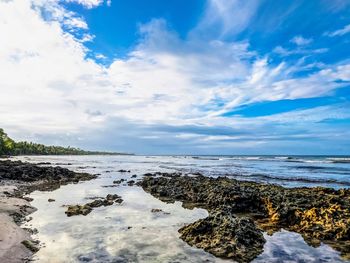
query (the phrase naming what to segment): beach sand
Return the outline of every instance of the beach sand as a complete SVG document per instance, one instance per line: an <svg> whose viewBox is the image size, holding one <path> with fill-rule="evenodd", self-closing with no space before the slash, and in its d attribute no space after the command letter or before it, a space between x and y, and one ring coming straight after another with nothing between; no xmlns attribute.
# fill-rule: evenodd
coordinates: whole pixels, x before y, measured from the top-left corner
<svg viewBox="0 0 350 263"><path fill-rule="evenodd" d="M32 241L30 233L15 223L13 215L17 215L17 217L23 217L37 210L31 206L29 202L22 198L12 197L18 189L15 185L4 185L0 187L0 262L14 263L17 262L23 262L30 258L33 252L25 246L22 242L25 241Z"/></svg>

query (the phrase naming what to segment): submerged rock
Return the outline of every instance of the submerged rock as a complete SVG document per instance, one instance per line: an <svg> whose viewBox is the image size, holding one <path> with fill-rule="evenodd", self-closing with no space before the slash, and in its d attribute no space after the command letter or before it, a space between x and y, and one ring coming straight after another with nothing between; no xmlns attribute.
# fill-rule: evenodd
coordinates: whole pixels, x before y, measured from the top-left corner
<svg viewBox="0 0 350 263"><path fill-rule="evenodd" d="M115 194L109 194L106 196L106 200L110 201L114 201L116 203L122 203L123 201L123 200L119 195Z"/></svg>
<svg viewBox="0 0 350 263"><path fill-rule="evenodd" d="M88 205L69 205L66 212L65 213L68 217L76 215L84 215L84 216L88 214L92 211L92 207L91 207Z"/></svg>
<svg viewBox="0 0 350 263"><path fill-rule="evenodd" d="M156 213L163 212L163 210L162 209L154 208L152 209L151 210L152 213Z"/></svg>
<svg viewBox="0 0 350 263"><path fill-rule="evenodd" d="M157 214L169 215L171 213L167 212L166 212L161 209L157 208L153 208L152 210L151 208L151 212Z"/></svg>
<svg viewBox="0 0 350 263"><path fill-rule="evenodd" d="M95 208L103 206L109 206L115 204L113 203L119 204L123 202L123 200L119 195L115 194L108 194L105 198L97 199L93 201L83 205L69 205L65 213L68 217L76 215L84 215L84 216L88 214Z"/></svg>
<svg viewBox="0 0 350 263"><path fill-rule="evenodd" d="M121 180L116 180L112 182L115 184L120 184L126 180L124 179L119 179Z"/></svg>
<svg viewBox="0 0 350 263"><path fill-rule="evenodd" d="M118 172L123 173L129 173L132 171L128 170L120 169L122 170L118 170Z"/></svg>
<svg viewBox="0 0 350 263"><path fill-rule="evenodd" d="M206 218L197 221L181 228L178 232L182 235L179 237L189 244L201 248L210 253L216 256L226 258L233 258L239 262L249 262L262 252L265 241L261 230L256 227L252 219L246 218L238 218L228 212L220 211L215 211Z"/></svg>
<svg viewBox="0 0 350 263"><path fill-rule="evenodd" d="M134 180L130 180L127 182L128 186L132 186L136 183L135 182Z"/></svg>

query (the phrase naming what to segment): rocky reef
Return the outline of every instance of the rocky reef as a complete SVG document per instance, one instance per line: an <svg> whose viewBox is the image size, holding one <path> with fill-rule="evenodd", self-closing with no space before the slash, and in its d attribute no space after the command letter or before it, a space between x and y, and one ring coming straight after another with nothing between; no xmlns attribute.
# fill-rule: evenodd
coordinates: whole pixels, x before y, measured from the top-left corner
<svg viewBox="0 0 350 263"><path fill-rule="evenodd" d="M198 207L208 209L209 216L184 227L179 230L182 239L191 245L201 248L217 256L225 258L231 258L239 262L249 262L261 253L265 241L262 235L261 229L270 233L282 228L299 233L303 236L306 242L311 245L317 246L322 242L327 243L340 252L347 259L350 254L350 190L345 189L337 190L325 188L284 188L278 185L264 184L236 180L225 177L211 178L200 175L194 176L181 176L177 173L173 174L147 174L139 184L146 191L166 202L182 201L185 208Z"/></svg>
<svg viewBox="0 0 350 263"><path fill-rule="evenodd" d="M93 201L83 205L69 205L65 213L68 217L78 215L84 215L84 216L88 214L95 208L103 206L109 206L115 204L113 203L117 203L119 204L123 202L123 200L119 195L115 194L109 194L104 198L97 198Z"/></svg>
<svg viewBox="0 0 350 263"><path fill-rule="evenodd" d="M21 188L22 192L28 193L34 190L53 190L59 188L60 185L71 183L76 183L80 181L84 181L89 180L96 178L96 175L89 174L85 173L77 173L65 168L58 166L41 166L34 164L19 161L1 160L0 163L0 182L4 183L9 181L14 182Z"/></svg>

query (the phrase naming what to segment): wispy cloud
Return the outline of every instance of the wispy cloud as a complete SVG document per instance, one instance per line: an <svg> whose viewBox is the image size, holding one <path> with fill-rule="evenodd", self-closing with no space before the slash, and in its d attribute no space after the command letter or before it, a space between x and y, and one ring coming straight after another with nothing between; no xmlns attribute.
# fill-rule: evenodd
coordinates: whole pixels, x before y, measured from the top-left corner
<svg viewBox="0 0 350 263"><path fill-rule="evenodd" d="M260 4L260 1L256 0L238 1L240 0L208 0L207 3L207 7L203 18L198 25L193 31L192 34L206 38L209 37L223 38L235 35L246 29Z"/></svg>
<svg viewBox="0 0 350 263"><path fill-rule="evenodd" d="M347 25L342 28L332 32L327 32L324 34L330 37L342 36L346 34L350 33L350 24Z"/></svg>
<svg viewBox="0 0 350 263"><path fill-rule="evenodd" d="M320 54L325 53L330 49L326 48L321 48L313 49L301 47L295 48L285 48L281 46L278 46L274 48L273 51L274 52L282 56L287 56L299 54L300 55L301 55Z"/></svg>

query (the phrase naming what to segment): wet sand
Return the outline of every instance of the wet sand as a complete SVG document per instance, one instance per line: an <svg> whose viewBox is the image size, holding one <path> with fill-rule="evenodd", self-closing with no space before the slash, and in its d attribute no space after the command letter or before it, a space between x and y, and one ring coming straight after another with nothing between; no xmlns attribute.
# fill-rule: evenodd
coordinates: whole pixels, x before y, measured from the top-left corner
<svg viewBox="0 0 350 263"><path fill-rule="evenodd" d="M27 260L31 257L32 253L22 242L26 240L28 241L32 241L32 239L29 232L25 230L15 223L13 215L17 215L16 218L18 219L27 215L35 211L35 208L31 206L29 202L21 198L11 197L11 195L15 195L15 191L19 189L14 185L2 185L0 188L0 262L9 262L7 263L23 262Z"/></svg>

